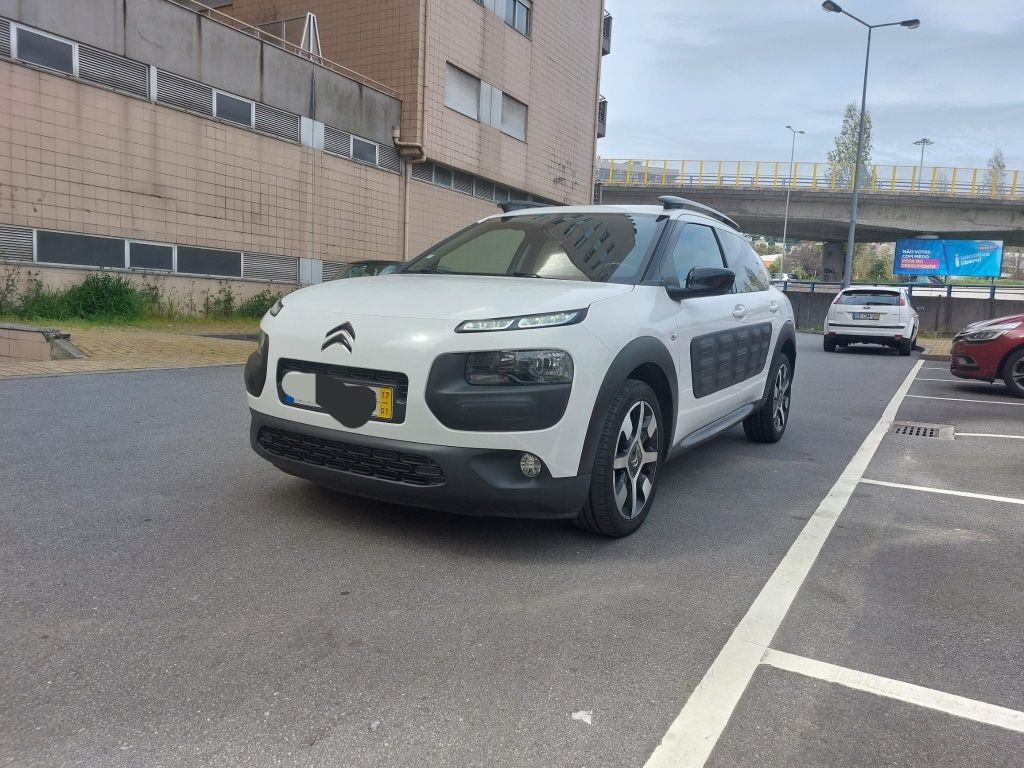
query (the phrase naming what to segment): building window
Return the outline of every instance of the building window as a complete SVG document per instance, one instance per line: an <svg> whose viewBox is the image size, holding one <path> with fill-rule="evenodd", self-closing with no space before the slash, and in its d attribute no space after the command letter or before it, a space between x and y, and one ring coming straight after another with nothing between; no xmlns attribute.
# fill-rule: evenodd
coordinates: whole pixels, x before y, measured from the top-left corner
<svg viewBox="0 0 1024 768"><path fill-rule="evenodd" d="M173 246L168 245L138 242L132 241L129 245L129 267L133 269L139 269L169 271L173 271Z"/></svg>
<svg viewBox="0 0 1024 768"><path fill-rule="evenodd" d="M520 140L526 141L527 106L503 93L500 123L500 128L502 132Z"/></svg>
<svg viewBox="0 0 1024 768"><path fill-rule="evenodd" d="M505 0L506 4L505 15L505 21L509 25L525 36L529 37L530 33L530 26L532 11L532 4L531 0Z"/></svg>
<svg viewBox="0 0 1024 768"><path fill-rule="evenodd" d="M253 102L217 91L215 95L215 114L220 119L250 128L253 126Z"/></svg>
<svg viewBox="0 0 1024 768"><path fill-rule="evenodd" d="M453 179L453 173L451 169L446 168L439 166L435 166L434 171L434 183L440 186L449 188L452 187Z"/></svg>
<svg viewBox="0 0 1024 768"><path fill-rule="evenodd" d="M377 144L354 136L352 138L352 158L359 161L376 165L377 163Z"/></svg>
<svg viewBox="0 0 1024 768"><path fill-rule="evenodd" d="M20 27L16 27L16 57L20 60L71 75L75 75L75 44L52 36L46 35Z"/></svg>
<svg viewBox="0 0 1024 768"><path fill-rule="evenodd" d="M445 105L450 108L462 114L475 119L479 118L481 94L481 80L447 63L445 95Z"/></svg>
<svg viewBox="0 0 1024 768"><path fill-rule="evenodd" d="M121 239L61 232L38 230L36 234L36 258L37 262L96 267L125 268L125 241Z"/></svg>

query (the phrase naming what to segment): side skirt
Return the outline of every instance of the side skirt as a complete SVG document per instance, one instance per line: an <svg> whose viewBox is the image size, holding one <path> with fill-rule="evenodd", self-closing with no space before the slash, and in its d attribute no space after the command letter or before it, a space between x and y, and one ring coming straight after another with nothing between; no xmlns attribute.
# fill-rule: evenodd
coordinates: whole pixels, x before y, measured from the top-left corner
<svg viewBox="0 0 1024 768"><path fill-rule="evenodd" d="M669 461L708 441L741 422L763 405L763 399L741 407L711 423L685 436L674 444L669 451L667 458Z"/></svg>

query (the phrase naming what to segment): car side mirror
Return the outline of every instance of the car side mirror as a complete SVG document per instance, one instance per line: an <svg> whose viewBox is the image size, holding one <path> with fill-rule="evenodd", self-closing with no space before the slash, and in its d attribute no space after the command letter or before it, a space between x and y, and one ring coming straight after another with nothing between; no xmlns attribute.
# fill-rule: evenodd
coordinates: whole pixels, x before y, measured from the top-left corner
<svg viewBox="0 0 1024 768"><path fill-rule="evenodd" d="M718 267L693 267L688 274L685 287L671 286L666 286L666 290L670 298L677 301L696 297L722 295L732 292L735 282L735 273L731 270Z"/></svg>

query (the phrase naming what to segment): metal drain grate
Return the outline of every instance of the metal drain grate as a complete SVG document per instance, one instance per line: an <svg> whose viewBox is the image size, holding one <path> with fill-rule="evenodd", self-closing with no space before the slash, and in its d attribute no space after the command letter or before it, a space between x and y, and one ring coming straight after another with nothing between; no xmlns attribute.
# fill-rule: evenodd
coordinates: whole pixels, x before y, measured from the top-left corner
<svg viewBox="0 0 1024 768"><path fill-rule="evenodd" d="M954 426L950 425L910 422L894 422L890 431L894 434L927 438L952 440L954 437Z"/></svg>

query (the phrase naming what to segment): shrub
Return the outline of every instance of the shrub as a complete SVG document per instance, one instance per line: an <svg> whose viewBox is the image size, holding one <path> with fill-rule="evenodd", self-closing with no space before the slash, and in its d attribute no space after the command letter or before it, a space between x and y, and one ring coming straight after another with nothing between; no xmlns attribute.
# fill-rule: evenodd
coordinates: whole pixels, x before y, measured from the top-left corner
<svg viewBox="0 0 1024 768"><path fill-rule="evenodd" d="M108 274L89 274L82 283L67 288L62 297L67 311L73 317L88 319L102 317L125 319L137 319L143 316L147 304L142 293L125 276Z"/></svg>
<svg viewBox="0 0 1024 768"><path fill-rule="evenodd" d="M250 318L261 318L273 305L277 301L282 297L281 293L271 292L268 288L240 302L236 311L239 316Z"/></svg>
<svg viewBox="0 0 1024 768"><path fill-rule="evenodd" d="M226 318L230 317L235 311L235 305L236 299L230 285L222 285L216 294L212 296L207 292L204 301L204 312L207 317Z"/></svg>
<svg viewBox="0 0 1024 768"><path fill-rule="evenodd" d="M48 289L38 277L30 273L28 279L28 288L18 299L15 315L28 319L49 318L58 319L65 319L69 317L65 303L60 292Z"/></svg>

